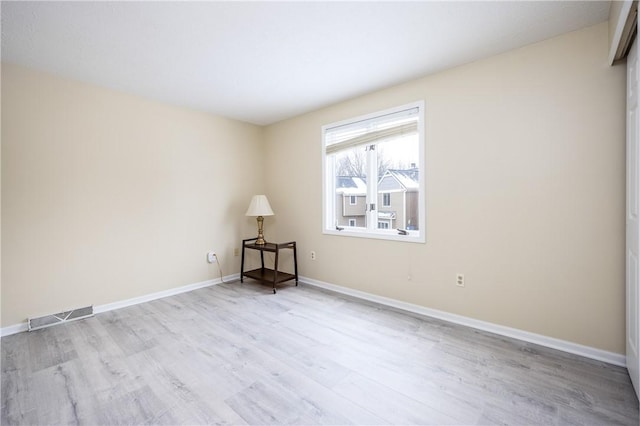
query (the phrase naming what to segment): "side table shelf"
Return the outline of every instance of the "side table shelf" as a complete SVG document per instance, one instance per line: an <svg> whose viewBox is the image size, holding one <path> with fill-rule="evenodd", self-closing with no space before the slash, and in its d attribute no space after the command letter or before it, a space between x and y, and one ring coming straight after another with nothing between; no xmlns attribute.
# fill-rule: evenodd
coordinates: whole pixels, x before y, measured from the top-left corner
<svg viewBox="0 0 640 426"><path fill-rule="evenodd" d="M273 292L275 294L277 284L291 280L295 280L295 285L298 286L297 252L296 247L296 242L255 244L256 238L244 239L242 243L241 278L241 283L245 277L251 278L267 284L272 284ZM278 270L279 252L284 249L289 249L293 250L294 269L294 274L283 272ZM246 249L258 250L260 252L261 266L262 267L244 272L245 253ZM264 252L273 252L275 256L273 269L265 267L264 258Z"/></svg>

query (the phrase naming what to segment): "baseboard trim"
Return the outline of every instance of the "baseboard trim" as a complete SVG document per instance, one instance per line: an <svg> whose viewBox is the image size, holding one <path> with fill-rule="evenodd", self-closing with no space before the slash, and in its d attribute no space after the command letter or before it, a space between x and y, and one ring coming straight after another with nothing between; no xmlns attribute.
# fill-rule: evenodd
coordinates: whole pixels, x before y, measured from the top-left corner
<svg viewBox="0 0 640 426"><path fill-rule="evenodd" d="M112 303L94 306L94 314L97 314L147 302L154 300L171 296L219 284L225 282L236 280L240 278L239 272L231 275L225 276L221 279L219 278L200 282L170 289ZM26 331L28 331L28 324L25 320L25 322L1 328L0 333L2 337Z"/></svg>
<svg viewBox="0 0 640 426"><path fill-rule="evenodd" d="M0 336L2 337L26 331L28 331L28 323L26 320L25 322L1 328L0 331Z"/></svg>
<svg viewBox="0 0 640 426"><path fill-rule="evenodd" d="M341 286L320 281L306 277L299 277L301 283L332 291L409 312L458 324L539 345L619 366L626 367L626 359L624 355L619 354L542 335L454 314L409 303Z"/></svg>
<svg viewBox="0 0 640 426"><path fill-rule="evenodd" d="M377 295L301 276L298 280L302 283L324 289L413 313L426 316L528 342L597 360L626 368L626 360L624 355L615 353L546 336L446 312L417 305L382 296ZM230 281L240 279L239 274L232 274L225 277L196 283L170 289L112 303L94 306L94 313L97 314L171 296L219 284L223 281ZM27 321L1 328L0 329L0 336L7 336L29 330Z"/></svg>
<svg viewBox="0 0 640 426"><path fill-rule="evenodd" d="M203 288L219 284L223 281L228 281L239 279L239 274L235 274L223 277L223 280L219 278L200 282L187 285L166 290L145 295L138 297L102 305L98 305L94 307L94 313L96 314L118 309L151 301Z"/></svg>

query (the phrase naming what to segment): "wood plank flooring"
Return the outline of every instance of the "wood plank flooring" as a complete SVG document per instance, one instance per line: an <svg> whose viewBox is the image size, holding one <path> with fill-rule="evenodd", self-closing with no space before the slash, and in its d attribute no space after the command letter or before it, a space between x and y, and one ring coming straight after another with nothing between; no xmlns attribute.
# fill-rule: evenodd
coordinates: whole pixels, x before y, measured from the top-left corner
<svg viewBox="0 0 640 426"><path fill-rule="evenodd" d="M301 285L281 288L275 296L269 288L249 281L211 287L102 314L95 317L42 330L4 337L1 341L1 421L2 425L233 424L379 424L639 425L638 403L625 369L433 319L424 318Z"/></svg>

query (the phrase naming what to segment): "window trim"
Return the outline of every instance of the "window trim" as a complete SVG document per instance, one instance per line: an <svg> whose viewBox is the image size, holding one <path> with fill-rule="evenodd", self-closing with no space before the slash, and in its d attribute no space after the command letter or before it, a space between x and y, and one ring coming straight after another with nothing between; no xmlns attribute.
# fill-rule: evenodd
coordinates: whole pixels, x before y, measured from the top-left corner
<svg viewBox="0 0 640 426"><path fill-rule="evenodd" d="M349 198L349 204L353 206L356 205L357 205L357 196L355 195L350 195Z"/></svg>
<svg viewBox="0 0 640 426"><path fill-rule="evenodd" d="M427 220L426 173L426 151L425 124L426 118L424 101L417 101L408 104L375 112L328 124L321 127L320 144L322 163L322 233L328 235L400 241L416 243L426 243ZM396 229L387 230L360 228L338 227L335 223L329 224L329 220L334 219L336 206L335 187L335 177L328 176L328 157L325 142L325 134L327 130L340 126L344 126L358 122L368 120L385 115L396 113L418 107L418 121L417 125L418 137L418 167L420 171L418 179L420 189L418 199L419 207L418 220L421 225L419 230L407 230L406 235L400 235Z"/></svg>

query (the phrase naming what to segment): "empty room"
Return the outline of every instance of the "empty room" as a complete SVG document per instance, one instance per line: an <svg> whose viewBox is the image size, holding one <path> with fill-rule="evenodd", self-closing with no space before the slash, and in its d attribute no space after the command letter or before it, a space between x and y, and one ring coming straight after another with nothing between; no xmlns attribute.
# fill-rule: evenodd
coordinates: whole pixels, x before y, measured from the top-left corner
<svg viewBox="0 0 640 426"><path fill-rule="evenodd" d="M1 2L1 425L198 425L202 424L461 425L639 425L640 163L638 93L637 1L437 1Z"/></svg>

